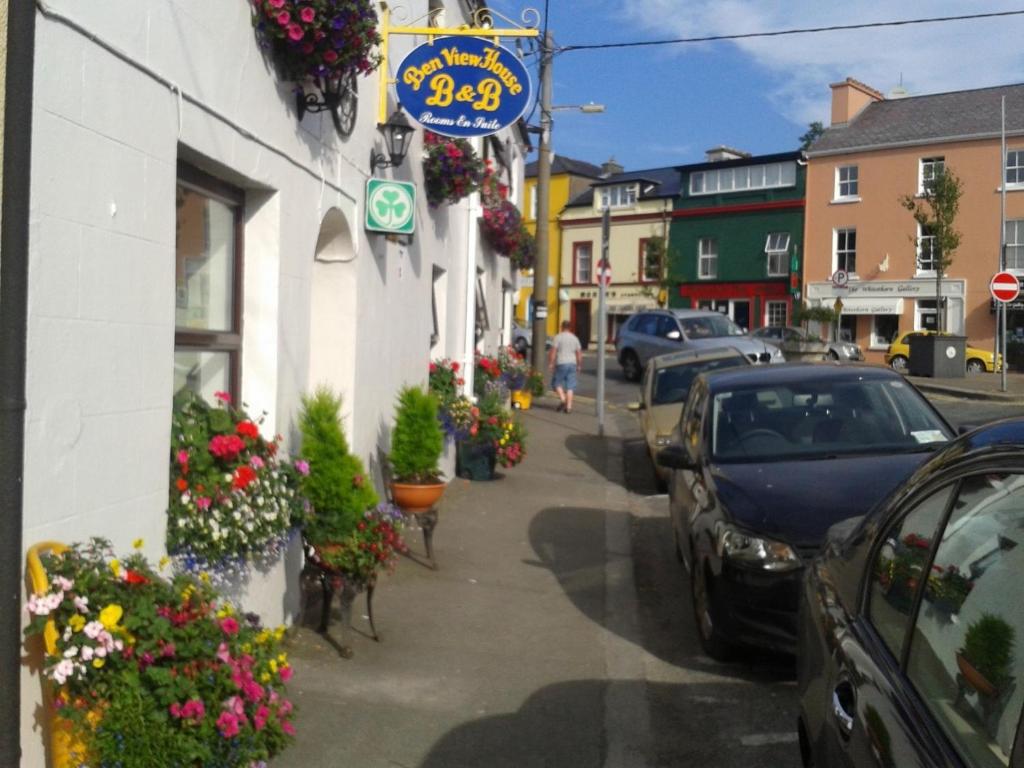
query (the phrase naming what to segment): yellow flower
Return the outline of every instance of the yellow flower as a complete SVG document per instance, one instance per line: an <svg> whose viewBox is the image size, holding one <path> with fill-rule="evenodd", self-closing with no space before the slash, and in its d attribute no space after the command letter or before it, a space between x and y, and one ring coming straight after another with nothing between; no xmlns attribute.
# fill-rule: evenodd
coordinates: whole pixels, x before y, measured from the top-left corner
<svg viewBox="0 0 1024 768"><path fill-rule="evenodd" d="M115 578L119 578L120 574L120 562L116 559L112 559L109 564L109 566Z"/></svg>
<svg viewBox="0 0 1024 768"><path fill-rule="evenodd" d="M105 659L97 657L93 659L92 664L93 667L98 669L103 667L105 663Z"/></svg>
<svg viewBox="0 0 1024 768"><path fill-rule="evenodd" d="M264 672L260 677L261 682L265 683L269 683L272 679L271 674Z"/></svg>
<svg viewBox="0 0 1024 768"><path fill-rule="evenodd" d="M283 638L286 631L286 626L281 625L274 630L274 634L275 640L279 641Z"/></svg>
<svg viewBox="0 0 1024 768"><path fill-rule="evenodd" d="M246 643L242 644L241 649L243 653L250 654L252 651L252 647L250 643Z"/></svg>
<svg viewBox="0 0 1024 768"><path fill-rule="evenodd" d="M256 638L257 644L264 644L268 642L271 636L271 632L267 629L262 629L259 633Z"/></svg>
<svg viewBox="0 0 1024 768"><path fill-rule="evenodd" d="M166 556L161 557L158 563L159 568L162 569L166 568L170 562L170 557Z"/></svg>
<svg viewBox="0 0 1024 768"><path fill-rule="evenodd" d="M103 609L100 614L100 621L107 630L113 630L123 616L123 611L122 607L116 604L110 604Z"/></svg>
<svg viewBox="0 0 1024 768"><path fill-rule="evenodd" d="M134 549L141 549L144 545L144 540L141 538L139 538L134 540L132 545Z"/></svg>
<svg viewBox="0 0 1024 768"><path fill-rule="evenodd" d="M271 659L268 664L269 669L272 673L276 673L278 670L278 665L276 659Z"/></svg>
<svg viewBox="0 0 1024 768"><path fill-rule="evenodd" d="M287 665L287 653L280 653L277 658L278 662L282 665Z"/></svg>
<svg viewBox="0 0 1024 768"><path fill-rule="evenodd" d="M84 626L86 622L83 616L76 614L70 618L68 622L74 632L80 632Z"/></svg>
<svg viewBox="0 0 1024 768"><path fill-rule="evenodd" d="M211 580L210 576L206 571L199 573L199 578L201 582L205 584L209 584Z"/></svg>

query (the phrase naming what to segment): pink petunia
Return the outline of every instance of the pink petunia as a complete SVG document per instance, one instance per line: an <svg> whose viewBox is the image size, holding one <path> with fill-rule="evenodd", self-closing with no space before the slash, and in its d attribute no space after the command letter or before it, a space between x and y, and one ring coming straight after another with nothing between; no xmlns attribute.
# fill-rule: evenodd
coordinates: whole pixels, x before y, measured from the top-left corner
<svg viewBox="0 0 1024 768"><path fill-rule="evenodd" d="M273 8L278 9L282 8L285 4L285 0L269 0L269 5Z"/></svg>
<svg viewBox="0 0 1024 768"><path fill-rule="evenodd" d="M308 24L313 22L315 15L315 11L312 7L306 6L300 10L300 17L302 21Z"/></svg>
<svg viewBox="0 0 1024 768"><path fill-rule="evenodd" d="M183 465L187 465L189 456L188 451L184 450L180 450L177 454L177 460L179 464Z"/></svg>
<svg viewBox="0 0 1024 768"><path fill-rule="evenodd" d="M220 626L223 632L228 635L234 635L238 633L239 629L239 625L236 619L230 616L223 618L220 622Z"/></svg>
<svg viewBox="0 0 1024 768"><path fill-rule="evenodd" d="M287 735L292 736L296 736L296 731L294 726L291 722L285 721L281 721L280 725L283 732Z"/></svg>
<svg viewBox="0 0 1024 768"><path fill-rule="evenodd" d="M291 679L293 675L293 671L292 666L287 665L280 667L280 678L283 683L287 683Z"/></svg>
<svg viewBox="0 0 1024 768"><path fill-rule="evenodd" d="M238 720L235 715L227 711L222 712L217 721L217 726L223 738L231 738L235 736L239 733L239 725Z"/></svg>
<svg viewBox="0 0 1024 768"><path fill-rule="evenodd" d="M222 642L218 647L216 655L219 660L228 665L232 661L229 649L226 643Z"/></svg>
<svg viewBox="0 0 1024 768"><path fill-rule="evenodd" d="M287 11L283 11L279 13L276 19L280 26L286 26L290 23L291 19L291 14Z"/></svg>
<svg viewBox="0 0 1024 768"><path fill-rule="evenodd" d="M309 463L301 459L294 462L294 467L299 474L303 476L308 476L310 471Z"/></svg>
<svg viewBox="0 0 1024 768"><path fill-rule="evenodd" d="M305 33L301 26L293 23L288 25L288 35L291 40L296 42L300 40L304 37Z"/></svg>
<svg viewBox="0 0 1024 768"><path fill-rule="evenodd" d="M223 403L227 404L231 402L231 398L230 394L224 391L215 391L214 394L215 399Z"/></svg>
<svg viewBox="0 0 1024 768"><path fill-rule="evenodd" d="M198 508L202 510L206 510L210 508L212 501L209 497L198 497L196 500L196 504Z"/></svg>

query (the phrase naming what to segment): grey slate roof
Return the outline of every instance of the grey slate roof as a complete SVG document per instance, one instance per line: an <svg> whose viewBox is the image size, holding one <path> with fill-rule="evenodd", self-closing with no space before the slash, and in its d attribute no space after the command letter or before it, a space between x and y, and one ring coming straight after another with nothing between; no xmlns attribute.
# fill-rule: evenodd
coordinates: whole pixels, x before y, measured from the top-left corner
<svg viewBox="0 0 1024 768"><path fill-rule="evenodd" d="M998 136L1000 132L1001 97L1006 96L1006 129L1008 134L1024 134L1024 83L994 87L902 98L871 103L847 125L829 127L807 151L808 156L876 148Z"/></svg>
<svg viewBox="0 0 1024 768"><path fill-rule="evenodd" d="M577 160L556 154L552 157L551 170L552 175L563 173L571 175L595 178L599 178L603 172L601 167L584 161ZM538 161L534 160L526 164L524 171L526 179L538 176Z"/></svg>
<svg viewBox="0 0 1024 768"><path fill-rule="evenodd" d="M671 197L679 195L681 175L677 167L665 167L619 173L596 181L594 187L610 186L632 182L641 182L639 199L644 200ZM592 206L593 202L593 187L579 195L567 204L567 208L573 207Z"/></svg>

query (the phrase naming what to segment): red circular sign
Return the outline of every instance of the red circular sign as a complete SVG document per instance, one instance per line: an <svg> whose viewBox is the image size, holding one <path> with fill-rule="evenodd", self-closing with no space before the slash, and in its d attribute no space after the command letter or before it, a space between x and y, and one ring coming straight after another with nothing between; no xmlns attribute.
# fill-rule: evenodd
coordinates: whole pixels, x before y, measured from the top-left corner
<svg viewBox="0 0 1024 768"><path fill-rule="evenodd" d="M997 301L1004 302L1009 302L1014 300L1018 297L1020 290L1020 284L1018 278L1012 273L1004 271L995 274L990 283L990 290L991 294Z"/></svg>
<svg viewBox="0 0 1024 768"><path fill-rule="evenodd" d="M610 285L612 281L612 276L610 266L605 262L601 262L598 267L597 274L598 282L602 283L606 286Z"/></svg>

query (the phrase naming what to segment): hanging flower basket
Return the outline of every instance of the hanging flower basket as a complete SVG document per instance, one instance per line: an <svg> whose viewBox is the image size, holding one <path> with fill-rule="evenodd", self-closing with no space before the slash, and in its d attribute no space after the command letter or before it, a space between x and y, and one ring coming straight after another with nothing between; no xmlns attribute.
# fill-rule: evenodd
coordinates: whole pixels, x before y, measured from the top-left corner
<svg viewBox="0 0 1024 768"><path fill-rule="evenodd" d="M424 142L426 153L423 164L424 176L428 202L432 208L445 203L454 203L480 189L484 178L485 166L467 140L463 139L446 137L427 131L424 135Z"/></svg>
<svg viewBox="0 0 1024 768"><path fill-rule="evenodd" d="M377 69L381 57L374 49L382 40L377 30L378 20L373 4L368 0L251 0L253 4L252 21L262 46L269 51L284 77L297 83L307 79L335 81L351 71L366 75Z"/></svg>

